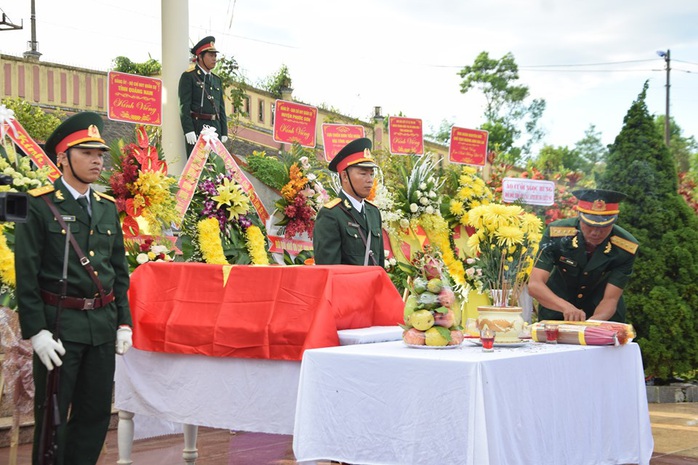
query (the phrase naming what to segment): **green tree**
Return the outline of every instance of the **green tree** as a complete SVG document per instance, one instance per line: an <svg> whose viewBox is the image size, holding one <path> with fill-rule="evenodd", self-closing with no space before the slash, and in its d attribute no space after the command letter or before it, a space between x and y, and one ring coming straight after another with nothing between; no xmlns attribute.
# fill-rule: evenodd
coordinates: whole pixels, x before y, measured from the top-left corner
<svg viewBox="0 0 698 465"><path fill-rule="evenodd" d="M575 151L565 146L556 147L549 145L544 145L534 160L529 162L529 167L533 167L537 169L543 174L546 179L551 179L554 174L572 171L580 171L582 164L579 157Z"/></svg>
<svg viewBox="0 0 698 465"><path fill-rule="evenodd" d="M290 89L292 85L292 81L289 70L284 63L277 72L267 77L260 82L259 86L263 89L280 98L282 95L282 90Z"/></svg>
<svg viewBox="0 0 698 465"><path fill-rule="evenodd" d="M595 167L605 162L609 150L604 146L601 140L601 133L597 131L595 125L591 124L584 133L584 137L575 144L574 150L581 160L581 164L580 168L586 175L591 175Z"/></svg>
<svg viewBox="0 0 698 465"><path fill-rule="evenodd" d="M630 322L635 326L642 351L646 375L666 378L691 372L698 368L698 319L696 313L698 306L698 218L677 192L678 183L675 163L645 103L648 85L646 82L642 91L625 116L622 130L610 147L605 173L599 178L598 187L622 191L628 195L621 208L619 224L627 229L639 240L640 244L633 275L625 291Z"/></svg>
<svg viewBox="0 0 698 465"><path fill-rule="evenodd" d="M537 124L546 107L545 99L534 99L528 103L530 95L528 86L515 84L519 80L518 67L512 54L508 53L498 60L490 58L487 52L483 51L476 58L473 65L466 66L457 73L462 79L460 92L465 94L474 88L479 88L486 98L485 117L486 121L480 128L489 132L489 146L497 146L503 161L514 164L518 163L524 155L530 154L532 145L541 140L544 131ZM519 146L515 146L525 134L526 137Z"/></svg>
<svg viewBox="0 0 698 465"><path fill-rule="evenodd" d="M13 110L15 119L20 123L31 137L37 141L44 142L59 125L64 114L59 111L51 113L46 113L42 108L32 105L24 99L18 98L3 98L1 103L9 109Z"/></svg>
<svg viewBox="0 0 698 465"><path fill-rule="evenodd" d="M698 144L693 136L688 137L684 137L682 128L677 124L673 118L670 118L670 144L669 149L672 156L676 163L677 169L679 173L684 173L698 168L695 163L698 159ZM665 115L660 115L655 118L655 125L660 134L664 137L665 126Z"/></svg>
<svg viewBox="0 0 698 465"><path fill-rule="evenodd" d="M160 62L150 57L146 62L140 63L133 62L129 58L122 56L117 56L112 62L112 70L120 72L145 76L149 76L160 75L162 68Z"/></svg>
<svg viewBox="0 0 698 465"><path fill-rule="evenodd" d="M428 134L425 134L425 138L438 143L445 144L449 144L451 135L451 130L454 124L444 119L436 130L432 127L432 132Z"/></svg>

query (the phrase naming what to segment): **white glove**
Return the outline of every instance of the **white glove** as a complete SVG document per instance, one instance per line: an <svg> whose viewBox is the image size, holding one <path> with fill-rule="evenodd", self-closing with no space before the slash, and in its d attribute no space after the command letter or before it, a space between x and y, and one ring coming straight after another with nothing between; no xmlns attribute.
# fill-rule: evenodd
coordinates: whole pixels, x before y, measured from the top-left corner
<svg viewBox="0 0 698 465"><path fill-rule="evenodd" d="M195 132L192 131L185 134L185 138L187 143L191 145L195 145L197 141L197 138Z"/></svg>
<svg viewBox="0 0 698 465"><path fill-rule="evenodd" d="M131 328L127 326L123 326L117 330L116 339L116 353L120 355L125 354L128 349L132 346L132 332Z"/></svg>
<svg viewBox="0 0 698 465"><path fill-rule="evenodd" d="M228 138L228 136L224 135L221 137L221 141L224 145L227 142Z"/></svg>
<svg viewBox="0 0 698 465"><path fill-rule="evenodd" d="M53 370L54 366L62 366L62 361L58 355L65 355L65 349L60 341L61 340L55 341L51 332L47 330L42 330L38 333L30 338L33 349L41 361L47 368L49 371Z"/></svg>

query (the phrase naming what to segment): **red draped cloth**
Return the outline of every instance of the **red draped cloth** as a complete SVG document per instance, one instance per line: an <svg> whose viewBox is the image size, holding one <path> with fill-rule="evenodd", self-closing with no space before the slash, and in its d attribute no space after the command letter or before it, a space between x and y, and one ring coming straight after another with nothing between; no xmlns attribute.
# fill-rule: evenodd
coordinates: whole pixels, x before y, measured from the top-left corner
<svg viewBox="0 0 698 465"><path fill-rule="evenodd" d="M159 352L287 360L300 360L304 350L339 345L337 330L396 325L403 320L403 301L383 268L338 265L326 266L258 266L152 262L139 266L132 275L129 296L134 326L134 347L142 350Z"/></svg>

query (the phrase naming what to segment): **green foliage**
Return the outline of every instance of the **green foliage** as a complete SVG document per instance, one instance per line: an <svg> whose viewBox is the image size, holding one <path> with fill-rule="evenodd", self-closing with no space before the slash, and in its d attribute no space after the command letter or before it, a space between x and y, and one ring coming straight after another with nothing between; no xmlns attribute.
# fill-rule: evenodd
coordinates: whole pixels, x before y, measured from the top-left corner
<svg viewBox="0 0 698 465"><path fill-rule="evenodd" d="M117 56L112 63L112 70L120 72L144 76L152 76L161 74L162 68L160 62L150 57L146 62L140 63L133 62L129 58L122 56Z"/></svg>
<svg viewBox="0 0 698 465"><path fill-rule="evenodd" d="M45 141L58 126L65 114L59 111L51 113L47 113L39 107L32 105L24 99L18 98L3 98L0 102L8 108L14 111L14 117L24 128L31 137L38 141Z"/></svg>
<svg viewBox="0 0 698 465"><path fill-rule="evenodd" d="M584 138L576 143L574 149L580 160L580 165L579 169L589 176L594 172L597 165L604 163L608 153L608 149L601 143L601 133L597 131L595 125L590 125L584 134Z"/></svg>
<svg viewBox="0 0 698 465"><path fill-rule="evenodd" d="M260 87L265 90L280 98L282 94L283 89L291 88L292 82L289 71L286 65L284 63L277 72L267 77L260 83Z"/></svg>
<svg viewBox="0 0 698 465"><path fill-rule="evenodd" d="M434 130L432 127L432 132L429 134L425 134L425 138L441 144L449 144L451 135L451 130L454 124L445 119L441 121L438 129Z"/></svg>
<svg viewBox="0 0 698 465"><path fill-rule="evenodd" d="M515 164L520 161L521 157L530 153L532 145L541 140L544 132L538 126L538 122L547 105L544 99L534 99L527 103L530 96L528 87L524 85L515 85L519 78L518 67L511 53L507 53L499 60L490 58L487 52L483 51L476 58L473 64L465 67L457 73L462 79L460 92L464 94L475 88L479 88L486 99L485 115L486 123L480 128L489 131L489 142L491 146L497 144L505 162ZM528 137L519 147L514 145L525 133Z"/></svg>
<svg viewBox="0 0 698 465"><path fill-rule="evenodd" d="M247 157L248 168L249 172L259 179L263 183L275 189L280 190L288 180L289 176L289 167L280 159L275 157L267 156L265 152L254 151L253 154Z"/></svg>
<svg viewBox="0 0 698 465"><path fill-rule="evenodd" d="M641 243L632 278L624 292L630 321L635 327L638 335L637 342L641 345L646 375L664 378L696 370L698 366L698 256L698 218L677 192L677 176L675 164L645 104L647 83L627 113L622 130L610 147L606 171L599 179L599 187L621 191L629 195L622 205L619 224L629 230Z"/></svg>

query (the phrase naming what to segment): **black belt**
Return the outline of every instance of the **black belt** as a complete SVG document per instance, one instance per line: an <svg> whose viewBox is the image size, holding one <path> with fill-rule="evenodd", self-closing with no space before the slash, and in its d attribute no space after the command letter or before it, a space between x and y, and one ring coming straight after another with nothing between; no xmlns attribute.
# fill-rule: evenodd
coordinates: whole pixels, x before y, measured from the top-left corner
<svg viewBox="0 0 698 465"><path fill-rule="evenodd" d="M196 119L205 120L209 120L214 121L218 119L217 115L215 114L203 114L194 112L190 112L191 116Z"/></svg>
<svg viewBox="0 0 698 465"><path fill-rule="evenodd" d="M61 296L41 289L41 295L44 302L49 305L58 306L60 301L62 308L68 308L86 311L103 307L114 301L114 295L112 290L103 298L99 297L95 298L82 298L67 296L61 300Z"/></svg>

